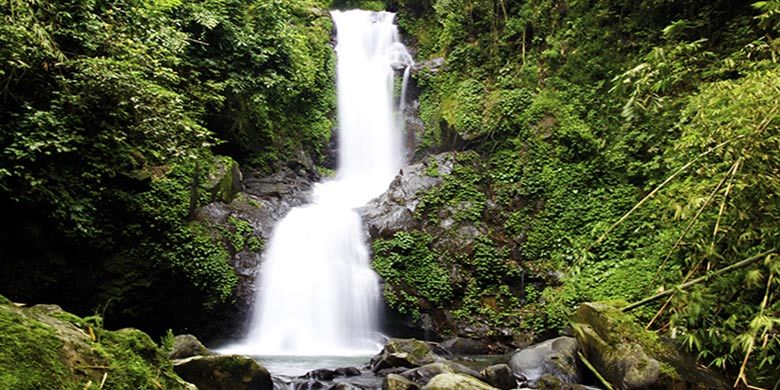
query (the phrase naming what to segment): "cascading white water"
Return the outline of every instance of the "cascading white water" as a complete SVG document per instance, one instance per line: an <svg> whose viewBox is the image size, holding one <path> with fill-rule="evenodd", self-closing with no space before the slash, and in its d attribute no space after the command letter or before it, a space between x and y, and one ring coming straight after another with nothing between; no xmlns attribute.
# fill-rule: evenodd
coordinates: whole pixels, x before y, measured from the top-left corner
<svg viewBox="0 0 780 390"><path fill-rule="evenodd" d="M377 313L380 296L377 276L370 267L368 250L361 220L355 209L384 192L402 165L401 145L393 98L395 69L411 66L411 58L399 41L393 13L354 10L331 12L337 31L337 81L339 120L339 163L336 179L315 185L310 204L293 209L275 228L266 253L249 337L242 345L228 350L257 355L349 355L373 353L377 350Z"/></svg>

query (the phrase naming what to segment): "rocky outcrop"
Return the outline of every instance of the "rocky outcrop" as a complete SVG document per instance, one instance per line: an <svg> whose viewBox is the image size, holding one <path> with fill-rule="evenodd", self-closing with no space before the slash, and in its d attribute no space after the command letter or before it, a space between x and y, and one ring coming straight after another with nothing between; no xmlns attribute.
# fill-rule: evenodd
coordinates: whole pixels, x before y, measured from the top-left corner
<svg viewBox="0 0 780 390"><path fill-rule="evenodd" d="M672 345L660 340L657 335L636 324L632 318L618 309L604 303L584 303L577 309L573 325L577 339L586 357L598 372L609 382L622 389L641 389L645 388L666 389L691 388L704 389L725 389L729 387L712 373L699 367L693 358L685 356Z"/></svg>
<svg viewBox="0 0 780 390"><path fill-rule="evenodd" d="M270 373L253 359L237 355L221 355L217 356L196 356L174 362L174 371L181 377L197 386L199 390L273 390L273 385Z"/></svg>
<svg viewBox="0 0 780 390"><path fill-rule="evenodd" d="M515 377L521 385L535 385L540 378L546 375L554 376L564 383L577 383L581 382L581 376L577 354L578 348L577 340L571 337L559 337L532 346L515 353L512 357L509 364Z"/></svg>
<svg viewBox="0 0 780 390"><path fill-rule="evenodd" d="M230 339L243 332L252 308L259 275L264 243L270 240L274 227L292 208L306 203L313 185L318 178L312 171L301 163L297 170L287 166L269 177L255 172L246 172L243 176L243 191L236 194L228 202L223 199L210 203L197 211L196 221L213 231L215 236L219 236L223 231L236 232L236 223L247 224L257 245L234 248L231 242L225 244L230 253L229 263L238 277L238 284L234 292L234 298L230 305L220 308L213 317L224 319L220 321L212 321L211 325L214 330L201 330L205 334L217 333L216 339Z"/></svg>
<svg viewBox="0 0 780 390"><path fill-rule="evenodd" d="M387 238L399 231L406 231L414 229L416 225L414 217L414 211L420 200L420 194L442 183L441 175L448 175L452 169L452 160L450 154L446 153L431 157L434 166L428 162L420 163L408 166L402 169L390 185L389 189L381 196L373 200L359 210L371 238Z"/></svg>

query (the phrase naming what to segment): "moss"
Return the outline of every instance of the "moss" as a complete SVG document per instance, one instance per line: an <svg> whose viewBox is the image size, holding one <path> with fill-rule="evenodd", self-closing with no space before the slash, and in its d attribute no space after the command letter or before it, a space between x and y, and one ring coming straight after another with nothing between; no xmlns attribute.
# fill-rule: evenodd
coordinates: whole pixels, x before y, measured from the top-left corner
<svg viewBox="0 0 780 390"><path fill-rule="evenodd" d="M0 305L0 368L0 388L9 389L72 389L81 388L80 384L86 382L86 376L68 369L64 362L62 341L57 338L54 328L34 320L26 316L19 310L6 305Z"/></svg>
<svg viewBox="0 0 780 390"><path fill-rule="evenodd" d="M117 331L110 331L89 325L96 320L84 319L63 311L52 305L40 305L29 308L19 308L0 303L0 389L97 389L105 375L104 389L175 389L182 388L180 381L173 373L171 365L159 347L144 333L135 329L125 329Z"/></svg>

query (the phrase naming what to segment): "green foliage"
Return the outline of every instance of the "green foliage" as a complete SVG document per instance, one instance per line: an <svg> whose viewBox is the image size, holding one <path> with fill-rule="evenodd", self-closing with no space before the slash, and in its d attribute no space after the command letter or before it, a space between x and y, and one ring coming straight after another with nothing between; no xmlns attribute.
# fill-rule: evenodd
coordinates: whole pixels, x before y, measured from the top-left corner
<svg viewBox="0 0 780 390"><path fill-rule="evenodd" d="M0 4L0 150L0 210L15 221L0 229L4 260L0 280L4 292L30 300L54 300L85 312L113 298L122 303L122 318L145 323L154 319L133 317L158 310L174 316L160 300L189 300L207 308L229 300L237 279L227 262L232 250L260 250L263 243L241 225L229 226L229 238L195 221L198 208L214 200L231 201L234 159L214 156L218 152L270 172L283 160L302 152L318 159L330 133L335 102L333 53L330 46L332 23L323 9L327 2L314 0L248 2L215 0L150 2L137 0L107 1L80 0L65 2L14 0ZM143 291L164 281L176 297L152 297ZM218 166L229 171L223 180L209 188ZM74 290L72 296L59 296L61 290Z"/></svg>
<svg viewBox="0 0 780 390"><path fill-rule="evenodd" d="M431 249L431 236L421 232L399 232L390 240L376 240L373 244L373 267L382 278L394 288L385 290L385 295L391 307L397 308L412 313L409 305L419 305L412 296L426 301L435 306L441 307L452 299L452 288L449 273L437 260L438 254Z"/></svg>

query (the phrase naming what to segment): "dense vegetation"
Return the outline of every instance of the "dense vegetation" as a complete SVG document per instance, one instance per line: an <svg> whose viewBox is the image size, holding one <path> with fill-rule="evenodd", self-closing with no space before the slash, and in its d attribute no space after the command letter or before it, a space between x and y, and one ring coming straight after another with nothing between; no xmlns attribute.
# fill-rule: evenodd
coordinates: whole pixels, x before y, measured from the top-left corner
<svg viewBox="0 0 780 390"><path fill-rule="evenodd" d="M519 338L558 332L578 302L597 300L632 302L671 289L674 294L630 311L651 328L674 338L708 365L722 370L739 384L769 387L780 381L780 255L780 186L780 1L620 0L561 1L449 0L328 1L323 0L73 1L11 0L0 4L0 214L0 293L20 301L55 302L83 315L103 306L109 323L141 326L153 332L197 326L208 311L232 299L236 278L226 259L241 247L261 247L245 221L235 219L222 228L198 220L197 209L213 200L229 201L234 195L236 164L270 174L301 153L320 163L331 132L334 104L331 23L325 10L331 6L393 9L420 62L443 57L442 68L423 68L415 75L425 132L416 156L434 166L430 153L453 150L453 172L423 197L414 215L421 228L374 241L374 266L387 282L387 303L415 318L425 315L453 318L461 329L483 326L480 335ZM746 266L676 291L676 286L748 258L756 259Z"/></svg>
<svg viewBox="0 0 780 390"><path fill-rule="evenodd" d="M391 305L415 315L440 309L477 324L539 332L563 327L576 303L592 300L636 301L748 258L756 260L747 267L712 278L632 311L640 320L678 340L706 364L728 373L742 385L772 385L778 382L780 303L777 299L780 258L772 253L779 244L780 101L778 57L778 2L688 1L537 1L465 0L388 1L417 50L417 62L442 57L446 65L415 75L420 88L420 112L427 129L419 152L459 149L453 174L423 198L416 215L423 228L374 242L376 268L393 286L386 294ZM476 227L476 238L462 246L451 235L464 236L463 225Z"/></svg>
<svg viewBox="0 0 780 390"><path fill-rule="evenodd" d="M237 278L226 262L230 248L224 244L239 227L223 228L224 236L194 219L198 207L215 200L230 201L235 161L269 173L300 151L318 160L329 137L334 104L331 23L321 3L305 0L250 3L241 1L38 1L14 0L0 4L0 83L2 87L0 121L0 208L5 220L0 230L0 291L20 301L55 301L85 315L107 304L108 320L121 324L134 323L156 332L198 322L204 311L230 299Z"/></svg>

